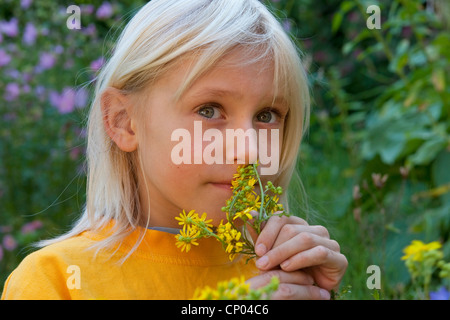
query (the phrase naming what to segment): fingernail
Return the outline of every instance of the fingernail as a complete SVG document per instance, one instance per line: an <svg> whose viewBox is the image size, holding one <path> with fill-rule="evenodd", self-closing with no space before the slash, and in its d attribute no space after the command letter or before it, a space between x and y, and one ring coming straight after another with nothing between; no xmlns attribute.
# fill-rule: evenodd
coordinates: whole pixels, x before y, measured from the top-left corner
<svg viewBox="0 0 450 320"><path fill-rule="evenodd" d="M330 296L331 297L329 292L328 291L324 289L320 289L320 295L323 300L330 300Z"/></svg>
<svg viewBox="0 0 450 320"><path fill-rule="evenodd" d="M264 244L261 244L257 245L255 249L255 253L259 256L263 256L267 251L267 249L265 245Z"/></svg>
<svg viewBox="0 0 450 320"><path fill-rule="evenodd" d="M263 268L267 266L269 262L269 260L267 256L264 256L262 257L256 261L256 266L259 268Z"/></svg>
<svg viewBox="0 0 450 320"><path fill-rule="evenodd" d="M280 265L281 268L284 269L290 264L290 260L285 260L287 261L282 262Z"/></svg>

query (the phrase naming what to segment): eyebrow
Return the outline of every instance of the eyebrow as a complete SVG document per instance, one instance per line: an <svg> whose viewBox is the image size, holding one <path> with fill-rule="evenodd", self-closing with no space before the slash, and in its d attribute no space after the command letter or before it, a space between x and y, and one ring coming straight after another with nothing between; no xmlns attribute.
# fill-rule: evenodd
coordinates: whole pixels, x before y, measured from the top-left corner
<svg viewBox="0 0 450 320"><path fill-rule="evenodd" d="M216 97L232 96L238 99L243 97L242 96L244 95L233 90L229 90L216 88L207 88L200 90L190 95L191 98L198 98L206 95L209 96L218 96ZM285 109L286 109L287 112L289 109L287 101L284 97L280 96L276 96L266 100L271 100L271 104L276 104Z"/></svg>

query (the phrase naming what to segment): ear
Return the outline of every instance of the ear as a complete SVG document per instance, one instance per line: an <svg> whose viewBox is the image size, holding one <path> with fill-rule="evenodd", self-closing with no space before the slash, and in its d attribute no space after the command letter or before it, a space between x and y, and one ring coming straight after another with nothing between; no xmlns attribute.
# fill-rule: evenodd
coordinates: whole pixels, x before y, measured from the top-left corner
<svg viewBox="0 0 450 320"><path fill-rule="evenodd" d="M122 151L129 152L136 151L138 144L138 142L135 130L135 121L131 118L130 98L115 88L108 87L101 96L101 107L103 118L103 124L108 135Z"/></svg>

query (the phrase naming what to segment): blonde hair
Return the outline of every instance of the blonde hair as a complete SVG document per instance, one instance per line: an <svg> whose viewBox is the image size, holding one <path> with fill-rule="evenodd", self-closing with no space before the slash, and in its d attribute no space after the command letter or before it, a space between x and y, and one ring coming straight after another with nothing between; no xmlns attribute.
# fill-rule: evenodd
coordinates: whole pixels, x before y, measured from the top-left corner
<svg viewBox="0 0 450 320"><path fill-rule="evenodd" d="M267 59L274 65L274 86L287 101L290 109L286 122L277 184L286 188L295 172L296 160L301 140L309 121L309 92L306 76L296 47L281 25L263 4L256 0L152 0L140 9L124 29L110 58L99 73L88 121L87 163L88 167L87 198L85 211L71 231L55 239L41 242L45 245L77 235L86 230L97 230L106 226L112 219L116 221L114 233L98 245L100 249L118 243L143 223L139 211L139 204L137 175L139 154L122 152L110 138L104 129L100 101L103 91L109 87L117 88L127 94L137 93L150 85L183 57L194 54L197 60L179 93L180 96L192 83L234 49L244 50L243 55L250 63Z"/></svg>

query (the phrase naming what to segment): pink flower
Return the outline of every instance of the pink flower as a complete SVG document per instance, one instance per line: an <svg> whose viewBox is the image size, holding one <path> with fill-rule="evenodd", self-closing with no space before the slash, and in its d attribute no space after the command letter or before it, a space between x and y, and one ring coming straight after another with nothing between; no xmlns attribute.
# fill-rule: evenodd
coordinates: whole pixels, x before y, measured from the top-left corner
<svg viewBox="0 0 450 320"><path fill-rule="evenodd" d="M58 107L60 99L59 93L53 90L49 92L49 100L52 106L57 107Z"/></svg>
<svg viewBox="0 0 450 320"><path fill-rule="evenodd" d="M288 33L290 33L292 30L292 24L290 20L286 19L282 22L283 29Z"/></svg>
<svg viewBox="0 0 450 320"><path fill-rule="evenodd" d="M44 52L40 54L40 59L38 67L39 68L42 70L44 70L52 68L54 65L56 60L52 53Z"/></svg>
<svg viewBox="0 0 450 320"><path fill-rule="evenodd" d="M86 35L90 36L94 36L96 32L96 28L95 24L92 23L90 24L85 28L84 28L82 32Z"/></svg>
<svg viewBox="0 0 450 320"><path fill-rule="evenodd" d="M96 14L97 18L101 19L105 19L110 17L113 13L113 9L112 5L108 2L103 2L101 6L97 9Z"/></svg>
<svg viewBox="0 0 450 320"><path fill-rule="evenodd" d="M69 155L72 160L77 160L79 157L83 152L83 148L81 147L75 147L71 149Z"/></svg>
<svg viewBox="0 0 450 320"><path fill-rule="evenodd" d="M88 97L89 95L88 91L84 88L82 87L76 91L75 98L75 107L80 108L81 108L85 107L88 101Z"/></svg>
<svg viewBox="0 0 450 320"><path fill-rule="evenodd" d="M42 101L44 99L46 92L45 87L41 85L40 85L36 86L36 87L34 91L39 100Z"/></svg>
<svg viewBox="0 0 450 320"><path fill-rule="evenodd" d="M37 35L37 31L33 24L29 22L28 22L25 27L23 38L23 42L27 45L33 45L35 42Z"/></svg>
<svg viewBox="0 0 450 320"><path fill-rule="evenodd" d="M7 101L12 101L16 99L19 96L20 92L20 88L18 84L16 83L8 83L5 88L5 90L4 99Z"/></svg>
<svg viewBox="0 0 450 320"><path fill-rule="evenodd" d="M21 231L22 234L27 234L39 229L42 228L43 224L42 221L38 220L34 220L34 221L27 223L26 224L22 226Z"/></svg>
<svg viewBox="0 0 450 320"><path fill-rule="evenodd" d="M75 107L75 91L71 88L67 87L65 88L64 88L62 93L60 94L54 91L50 92L50 101L52 105L58 109L59 113L64 114L65 114L69 113L73 111Z"/></svg>
<svg viewBox="0 0 450 320"><path fill-rule="evenodd" d="M86 5L81 5L81 13L84 14L89 15L93 13L95 8L94 7L92 4L88 4Z"/></svg>
<svg viewBox="0 0 450 320"><path fill-rule="evenodd" d="M21 7L22 9L26 9L29 8L29 7L31 4L33 0L21 0Z"/></svg>
<svg viewBox="0 0 450 320"><path fill-rule="evenodd" d="M11 61L11 57L2 49L0 49L0 67L6 65Z"/></svg>
<svg viewBox="0 0 450 320"><path fill-rule="evenodd" d="M62 54L64 51L64 47L60 45L56 45L53 49L53 51L57 54Z"/></svg>
<svg viewBox="0 0 450 320"><path fill-rule="evenodd" d="M3 241L3 246L6 250L10 251L14 250L17 246L17 243L15 239L9 234L8 234L4 236Z"/></svg>
<svg viewBox="0 0 450 320"><path fill-rule="evenodd" d="M4 74L7 75L13 79L18 79L21 75L21 73L16 69L10 69L6 71L5 70Z"/></svg>
<svg viewBox="0 0 450 320"><path fill-rule="evenodd" d="M90 67L92 69L95 71L98 71L102 66L104 62L104 58L102 57L98 58L98 59L91 62Z"/></svg>
<svg viewBox="0 0 450 320"><path fill-rule="evenodd" d="M18 22L17 18L12 18L9 22L5 21L0 21L0 32L2 32L6 35L12 37L13 37L17 36L19 31L18 28Z"/></svg>

